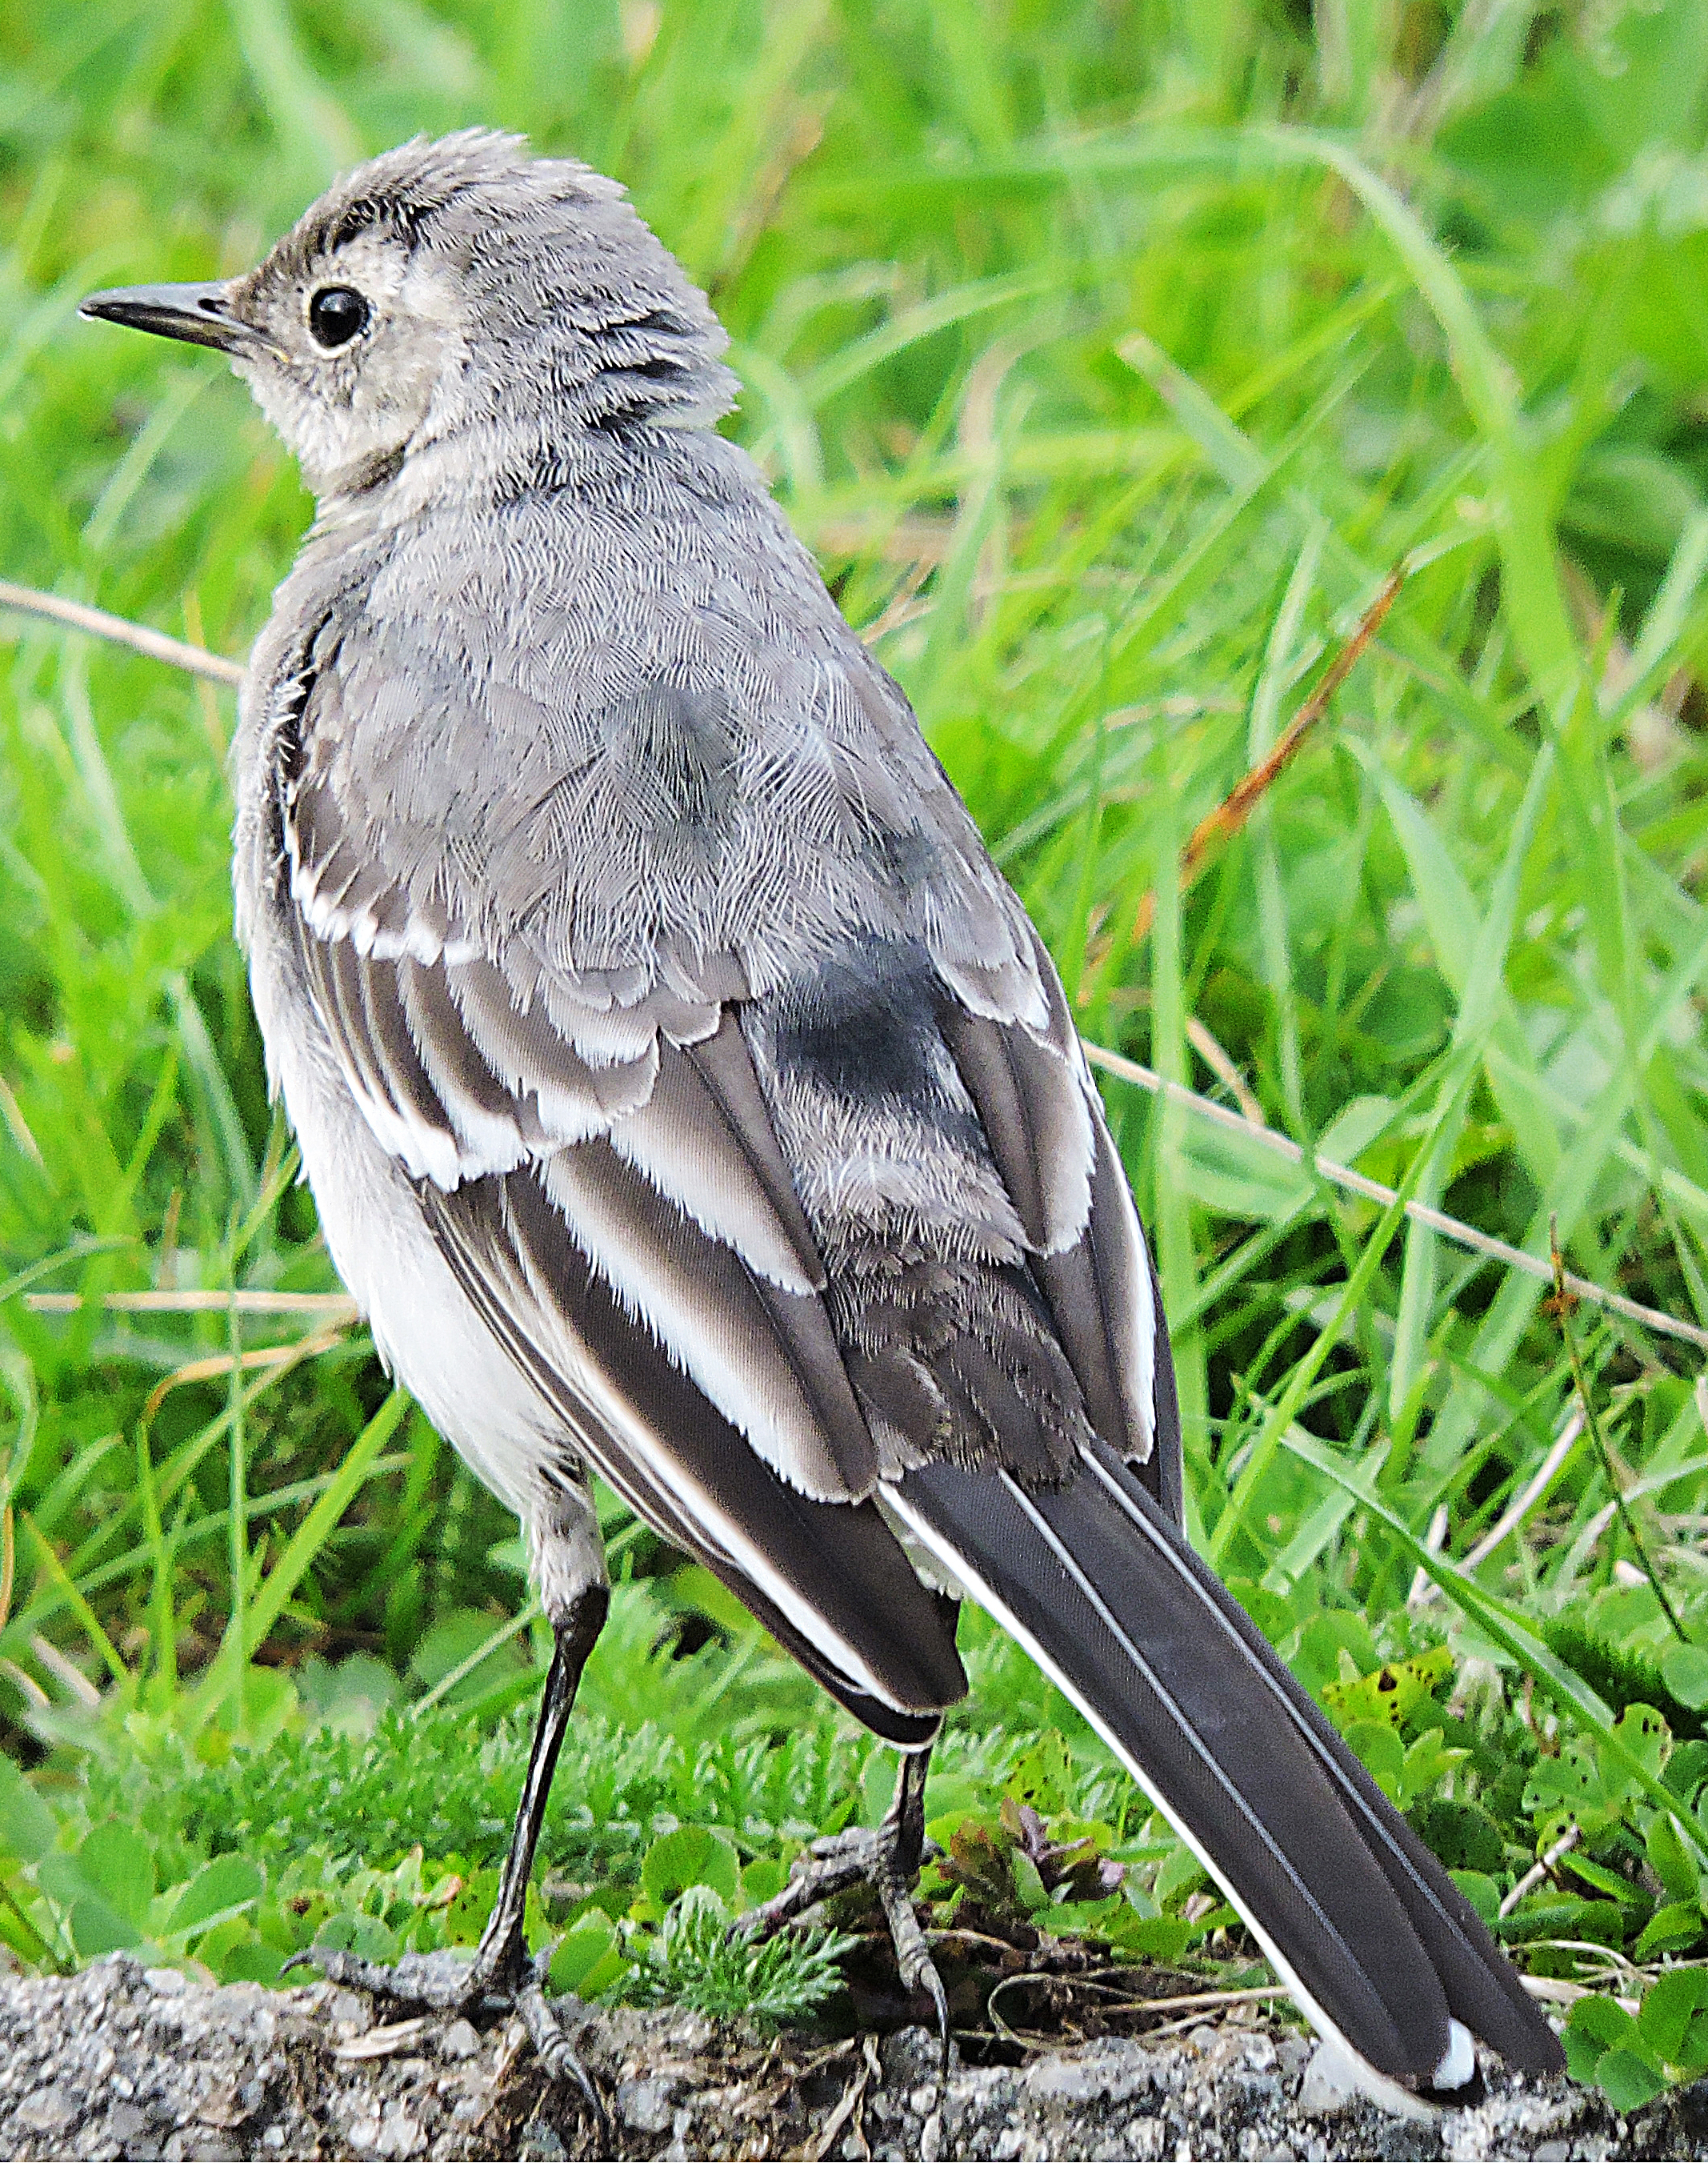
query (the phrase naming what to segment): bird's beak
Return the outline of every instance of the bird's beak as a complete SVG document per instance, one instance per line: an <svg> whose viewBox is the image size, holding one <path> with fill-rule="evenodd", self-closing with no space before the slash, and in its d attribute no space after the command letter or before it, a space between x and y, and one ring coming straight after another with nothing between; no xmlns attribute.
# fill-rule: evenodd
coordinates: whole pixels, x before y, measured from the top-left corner
<svg viewBox="0 0 1708 2167"><path fill-rule="evenodd" d="M85 317L103 319L156 334L227 352L255 334L230 312L225 283L201 284L191 283L146 285L106 290L92 294L81 302L79 313Z"/></svg>

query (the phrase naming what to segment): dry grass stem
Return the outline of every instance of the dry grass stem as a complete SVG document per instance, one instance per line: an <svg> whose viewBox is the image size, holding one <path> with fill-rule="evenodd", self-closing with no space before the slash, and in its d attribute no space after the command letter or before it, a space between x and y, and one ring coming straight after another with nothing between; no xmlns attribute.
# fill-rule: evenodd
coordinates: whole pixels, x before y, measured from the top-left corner
<svg viewBox="0 0 1708 2167"><path fill-rule="evenodd" d="M1574 1821L1563 1836L1527 1871L1500 1901L1497 1915L1504 1919L1515 1912L1525 1897L1550 1875L1560 1861L1576 1847L1583 1831Z"/></svg>
<svg viewBox="0 0 1708 2167"><path fill-rule="evenodd" d="M1250 1137L1295 1163L1302 1164L1330 1184L1363 1196L1385 1208L1396 1201L1397 1191L1351 1168L1310 1153L1290 1137L1160 1075L1144 1065L1090 1041L1081 1041L1091 1064L1187 1107L1201 1117ZM1552 1281L1555 1269L1550 1258L1536 1257L1416 1200L1405 1204L1406 1216L1465 1247L1543 1280ZM1568 1271L1562 1275L1565 1287L1582 1300L1628 1318L1658 1335L1678 1338L1708 1351L1708 1330L1600 1287Z"/></svg>
<svg viewBox="0 0 1708 2167"><path fill-rule="evenodd" d="M1533 1999L1568 2008L1575 2002L1597 1992L1597 1986L1575 1981L1521 1974L1520 1983ZM1628 1996L1614 1996L1619 2005L1627 2015L1636 2017L1640 2005L1637 2000Z"/></svg>
<svg viewBox="0 0 1708 2167"><path fill-rule="evenodd" d="M204 679L233 686L241 686L245 674L242 665L115 615L69 599L0 580L0 607L54 621L81 633L118 644Z"/></svg>
<svg viewBox="0 0 1708 2167"><path fill-rule="evenodd" d="M1494 1525L1467 1552L1458 1566L1461 1571L1473 1571L1515 1531L1547 1494L1583 1433L1584 1426L1582 1407L1574 1407L1537 1470ZM1420 1608L1436 1598L1441 1591L1420 1566L1409 1601L1411 1607ZM1429 1548L1439 1550L1441 1539L1430 1541ZM1445 1509L1439 1508L1445 1534Z"/></svg>
<svg viewBox="0 0 1708 2167"><path fill-rule="evenodd" d="M206 1381L230 1374L234 1369L242 1373L259 1369L279 1372L330 1349L341 1341L345 1327L341 1323L307 1335L300 1341L250 1350L235 1357L228 1353L197 1359L181 1366L154 1386L144 1407L143 1422L151 1423L169 1391L183 1384Z"/></svg>
<svg viewBox="0 0 1708 2167"><path fill-rule="evenodd" d="M1298 710L1268 754L1243 776L1229 796L1195 827L1182 855L1177 877L1182 893L1194 883L1210 853L1240 831L1262 797L1297 754L1388 616L1408 575L1403 564L1390 573L1351 635L1332 660L1314 691ZM1146 892L1135 915L1132 937L1138 942L1149 933L1155 914L1155 892Z"/></svg>
<svg viewBox="0 0 1708 2167"><path fill-rule="evenodd" d="M1190 1015L1184 1025L1187 1041L1234 1096L1244 1117L1258 1126L1263 1126L1261 1105L1230 1056L1198 1017Z"/></svg>
<svg viewBox="0 0 1708 2167"><path fill-rule="evenodd" d="M68 1313L92 1305L117 1313L237 1313L262 1315L309 1315L354 1321L357 1306L345 1295L279 1292L260 1290L154 1290L137 1291L118 1291L92 1297L68 1292L29 1293L22 1297L26 1309L40 1313Z"/></svg>

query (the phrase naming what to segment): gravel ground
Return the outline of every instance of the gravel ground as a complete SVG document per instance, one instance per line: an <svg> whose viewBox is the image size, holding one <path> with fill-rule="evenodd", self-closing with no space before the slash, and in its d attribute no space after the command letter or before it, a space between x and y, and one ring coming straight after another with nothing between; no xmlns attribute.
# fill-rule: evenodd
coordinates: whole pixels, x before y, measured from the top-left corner
<svg viewBox="0 0 1708 2167"><path fill-rule="evenodd" d="M932 2040L917 2028L880 2041L763 2040L679 2011L580 2011L579 2049L612 2106L611 2148L621 2159L1028 2160L1694 2159L1708 2158L1708 2085L1626 2119L1564 2080L1541 2084L1496 2076L1482 2105L1424 2122L1398 2119L1346 2099L1301 2035L1240 2023L1207 2024L1154 2042L1109 2038L1034 2058L1025 2068L957 2069L939 2097ZM24 2159L559 2159L603 2156L570 2089L544 2085L518 2027L500 2022L483 2034L465 2020L389 2019L363 1996L315 1984L283 1993L250 1987L209 1988L115 1957L71 1979L0 1979L0 2157Z"/></svg>

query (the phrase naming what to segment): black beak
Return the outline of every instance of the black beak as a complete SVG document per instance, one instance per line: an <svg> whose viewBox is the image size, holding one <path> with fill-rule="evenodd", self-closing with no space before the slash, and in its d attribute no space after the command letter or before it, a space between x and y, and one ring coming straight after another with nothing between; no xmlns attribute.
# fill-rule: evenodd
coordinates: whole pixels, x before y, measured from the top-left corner
<svg viewBox="0 0 1708 2167"><path fill-rule="evenodd" d="M89 295L81 303L79 313L85 317L103 319L159 335L227 352L254 333L229 312L225 284L166 283L106 290Z"/></svg>

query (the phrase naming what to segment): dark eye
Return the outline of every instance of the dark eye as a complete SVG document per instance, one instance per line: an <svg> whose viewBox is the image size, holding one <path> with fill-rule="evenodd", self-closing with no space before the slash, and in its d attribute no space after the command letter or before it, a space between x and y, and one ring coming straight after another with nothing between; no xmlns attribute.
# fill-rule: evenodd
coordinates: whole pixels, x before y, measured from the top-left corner
<svg viewBox="0 0 1708 2167"><path fill-rule="evenodd" d="M368 304L358 292L347 287L334 286L319 289L311 298L308 311L309 328L316 342L325 348L335 348L348 343L366 326L369 317Z"/></svg>

